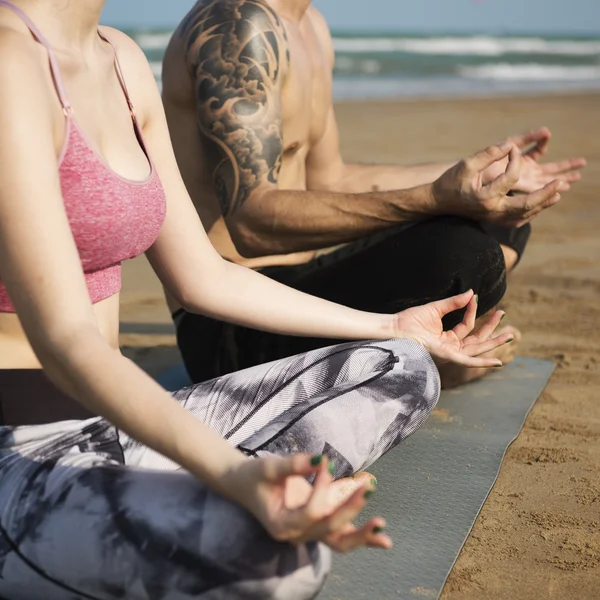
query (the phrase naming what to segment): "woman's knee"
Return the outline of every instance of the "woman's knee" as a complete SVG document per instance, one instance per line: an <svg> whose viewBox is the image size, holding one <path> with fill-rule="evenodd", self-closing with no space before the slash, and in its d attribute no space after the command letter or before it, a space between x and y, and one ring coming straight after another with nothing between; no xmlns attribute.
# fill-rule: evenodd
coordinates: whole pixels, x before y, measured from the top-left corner
<svg viewBox="0 0 600 600"><path fill-rule="evenodd" d="M419 343L410 339L403 338L388 340L382 344L394 354L395 364L389 376L396 380L397 392L415 398L415 409L427 416L435 407L439 399L441 389L439 371L429 352Z"/></svg>

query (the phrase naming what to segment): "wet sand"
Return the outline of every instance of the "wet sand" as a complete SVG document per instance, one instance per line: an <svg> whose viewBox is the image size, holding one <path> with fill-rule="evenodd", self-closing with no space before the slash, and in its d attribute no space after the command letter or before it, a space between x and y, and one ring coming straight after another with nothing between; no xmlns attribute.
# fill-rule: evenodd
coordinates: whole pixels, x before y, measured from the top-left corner
<svg viewBox="0 0 600 600"><path fill-rule="evenodd" d="M525 336L520 349L522 355L551 359L557 363L557 370L508 453L499 478L452 573L442 596L443 600L503 599L536 600L546 598L591 600L600 597L600 373L600 127L600 94L493 99L349 103L337 105L344 157L349 161L403 163L459 158L505 136L545 124L554 132L548 159L583 155L589 160L584 179L558 205L534 221L534 232L526 255L509 280L509 292L502 306L509 313L506 321L521 328ZM143 258L125 264L122 300L122 343L128 355L154 374L179 361L172 327L159 285Z"/></svg>

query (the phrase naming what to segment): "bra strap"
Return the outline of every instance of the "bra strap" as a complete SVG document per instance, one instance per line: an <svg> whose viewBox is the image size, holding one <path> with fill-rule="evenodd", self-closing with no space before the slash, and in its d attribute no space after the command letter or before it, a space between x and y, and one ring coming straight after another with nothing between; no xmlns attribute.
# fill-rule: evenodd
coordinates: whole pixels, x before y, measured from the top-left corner
<svg viewBox="0 0 600 600"><path fill-rule="evenodd" d="M132 102L126 85L123 73L114 44L103 34L98 29L98 34L101 39L110 45L114 54L114 61L115 71L128 105L132 119L137 128L138 124L133 103Z"/></svg>
<svg viewBox="0 0 600 600"><path fill-rule="evenodd" d="M58 62L50 44L37 27L24 11L7 0L0 0L0 7L3 6L13 11L24 23L29 29L33 37L46 49L49 59L50 68L54 84L65 115L68 116L72 113L72 107L67 97Z"/></svg>

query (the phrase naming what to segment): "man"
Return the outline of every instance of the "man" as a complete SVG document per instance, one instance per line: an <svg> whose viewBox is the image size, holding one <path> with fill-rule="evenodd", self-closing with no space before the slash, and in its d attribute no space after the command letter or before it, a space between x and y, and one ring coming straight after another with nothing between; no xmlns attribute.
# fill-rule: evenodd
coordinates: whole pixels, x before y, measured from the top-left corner
<svg viewBox="0 0 600 600"><path fill-rule="evenodd" d="M541 166L536 161L545 151L551 134L544 128L489 148L457 164L420 165L411 167L345 164L341 158L332 98L333 44L326 22L308 0L199 0L177 29L167 50L163 67L163 98L178 162L187 186L214 246L227 259L261 270L266 275L298 289L363 310L390 313L452 295L471 288L479 294L479 317L493 309L506 291L506 270L515 267L529 236L529 221L556 202L585 164L582 158ZM178 343L190 376L197 381L327 344L321 339L288 338L225 324L217 320L185 313L172 298L168 298L177 325ZM442 385L449 386L480 376L483 372L441 365ZM515 352L508 345L496 353L506 363ZM452 315L445 324L452 327L462 315Z"/></svg>

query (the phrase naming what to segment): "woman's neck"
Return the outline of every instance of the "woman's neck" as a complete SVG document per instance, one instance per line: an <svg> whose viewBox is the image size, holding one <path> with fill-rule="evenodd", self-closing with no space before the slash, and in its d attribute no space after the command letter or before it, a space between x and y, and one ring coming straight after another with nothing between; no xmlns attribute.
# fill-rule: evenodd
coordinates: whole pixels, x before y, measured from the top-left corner
<svg viewBox="0 0 600 600"><path fill-rule="evenodd" d="M106 0L10 0L17 6L26 12L47 38L53 47L69 51L77 51L82 52L91 47L97 40L97 31L102 10Z"/></svg>

